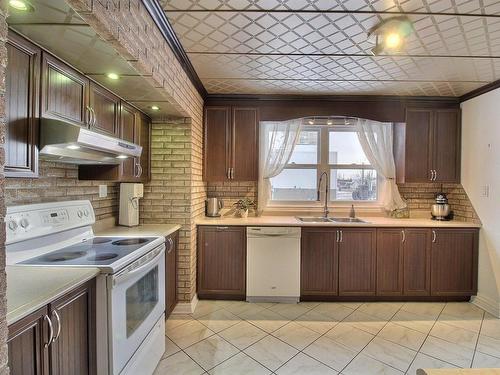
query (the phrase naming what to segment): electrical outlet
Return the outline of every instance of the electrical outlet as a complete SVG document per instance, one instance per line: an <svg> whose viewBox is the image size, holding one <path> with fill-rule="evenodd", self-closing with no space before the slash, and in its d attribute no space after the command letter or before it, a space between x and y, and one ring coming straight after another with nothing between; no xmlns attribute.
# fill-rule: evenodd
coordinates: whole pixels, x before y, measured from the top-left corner
<svg viewBox="0 0 500 375"><path fill-rule="evenodd" d="M99 198L103 198L107 197L107 185L99 185Z"/></svg>
<svg viewBox="0 0 500 375"><path fill-rule="evenodd" d="M489 193L490 187L489 185L484 185L482 186L481 187L481 197L489 198L487 197L489 197Z"/></svg>

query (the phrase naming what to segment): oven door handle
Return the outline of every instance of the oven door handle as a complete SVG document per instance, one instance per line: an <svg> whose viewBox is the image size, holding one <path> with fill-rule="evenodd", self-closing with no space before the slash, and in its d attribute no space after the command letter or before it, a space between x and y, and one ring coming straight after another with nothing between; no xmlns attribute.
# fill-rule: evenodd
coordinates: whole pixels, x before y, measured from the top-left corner
<svg viewBox="0 0 500 375"><path fill-rule="evenodd" d="M117 285L131 277L141 272L151 266L152 264L157 263L158 259L165 253L165 246L163 245L159 253L146 263L134 269L117 275L117 276L113 277L113 287Z"/></svg>

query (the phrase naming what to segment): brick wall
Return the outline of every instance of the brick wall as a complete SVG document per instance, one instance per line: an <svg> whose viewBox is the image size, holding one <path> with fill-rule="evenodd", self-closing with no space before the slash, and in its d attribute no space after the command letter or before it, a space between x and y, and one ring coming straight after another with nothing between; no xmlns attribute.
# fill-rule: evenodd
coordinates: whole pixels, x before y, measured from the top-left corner
<svg viewBox="0 0 500 375"><path fill-rule="evenodd" d="M224 202L224 209L231 209L226 213L231 214L234 212L233 204L237 201L244 198L248 198L256 202L257 202L257 182L251 181L245 182L226 181L228 182L211 182L207 183L207 197L216 197L220 199Z"/></svg>
<svg viewBox="0 0 500 375"><path fill-rule="evenodd" d="M7 62L7 53L5 45L7 34L7 27L6 23L7 11L5 7L6 2L2 1L0 5L0 375L5 375L9 373L7 365L8 356L6 342L8 333L6 319L6 285L5 262L5 226L4 222L5 210L4 176L5 154L3 146L5 141L5 86L5 69Z"/></svg>
<svg viewBox="0 0 500 375"><path fill-rule="evenodd" d="M110 217L117 217L119 201L119 184L114 182L98 181L81 181L77 179L78 173L77 165L41 161L39 168L39 178L7 178L5 184L5 197L7 206L46 202L87 199L91 201L96 214L96 221ZM108 194L106 198L99 198L98 193L98 185L108 185Z"/></svg>

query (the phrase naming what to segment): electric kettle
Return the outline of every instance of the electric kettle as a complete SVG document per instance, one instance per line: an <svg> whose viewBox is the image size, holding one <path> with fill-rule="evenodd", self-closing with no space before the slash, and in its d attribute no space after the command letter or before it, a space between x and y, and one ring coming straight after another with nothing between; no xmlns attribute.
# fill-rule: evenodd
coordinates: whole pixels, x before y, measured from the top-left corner
<svg viewBox="0 0 500 375"><path fill-rule="evenodd" d="M223 207L224 206L223 201L218 199L219 198L209 198L205 201L206 204L206 208L205 213L207 217L219 217L220 215L220 211Z"/></svg>

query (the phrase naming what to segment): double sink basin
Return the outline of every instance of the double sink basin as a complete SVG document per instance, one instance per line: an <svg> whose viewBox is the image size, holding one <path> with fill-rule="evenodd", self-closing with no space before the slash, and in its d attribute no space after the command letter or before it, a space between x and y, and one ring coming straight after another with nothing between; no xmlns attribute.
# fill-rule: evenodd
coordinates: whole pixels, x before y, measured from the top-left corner
<svg viewBox="0 0 500 375"><path fill-rule="evenodd" d="M363 220L358 218L342 217L333 217L329 218L321 217L297 217L298 220L304 223L367 223L367 222Z"/></svg>

